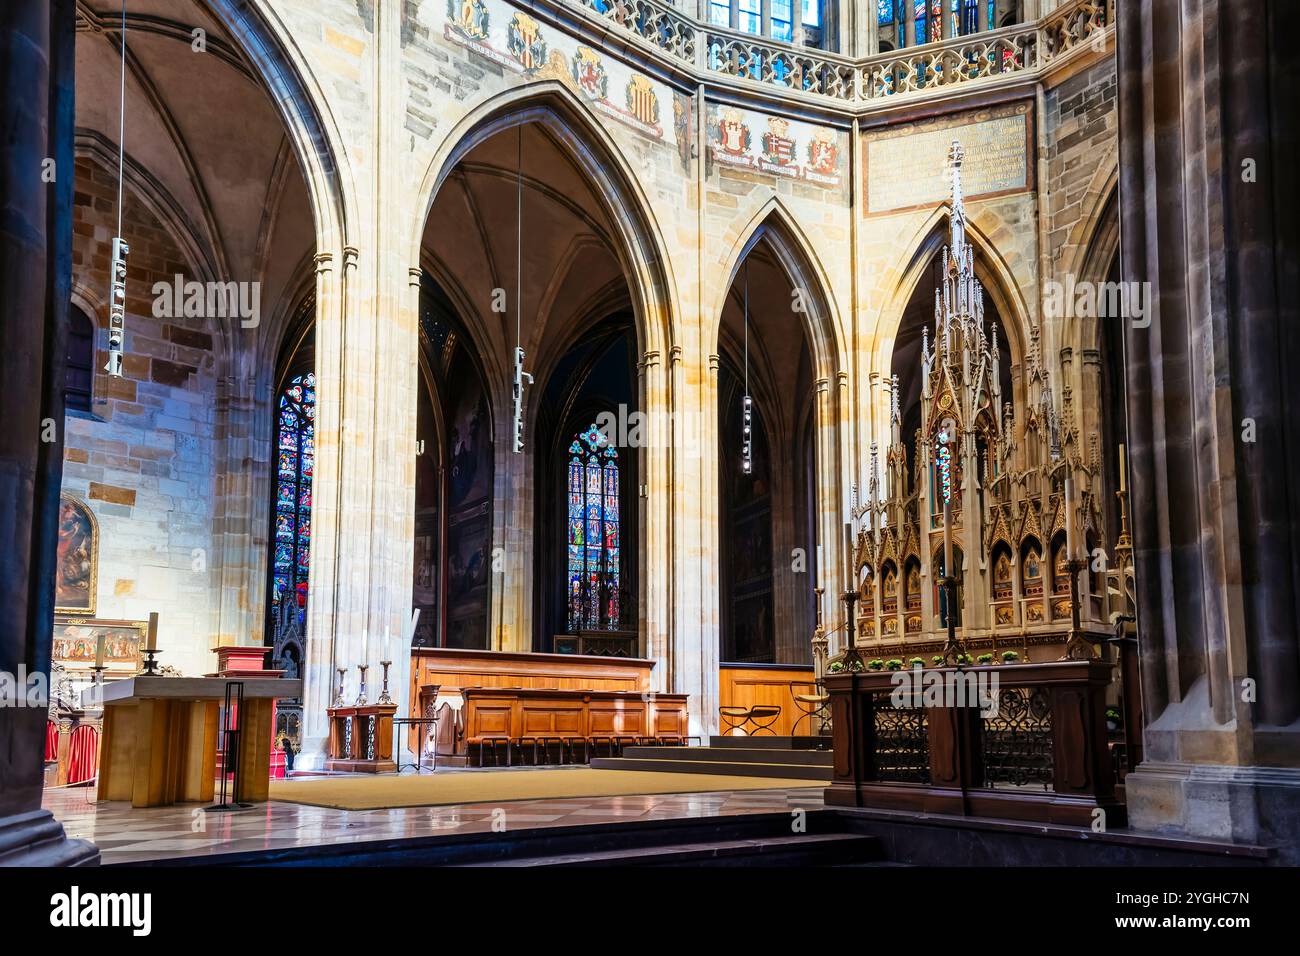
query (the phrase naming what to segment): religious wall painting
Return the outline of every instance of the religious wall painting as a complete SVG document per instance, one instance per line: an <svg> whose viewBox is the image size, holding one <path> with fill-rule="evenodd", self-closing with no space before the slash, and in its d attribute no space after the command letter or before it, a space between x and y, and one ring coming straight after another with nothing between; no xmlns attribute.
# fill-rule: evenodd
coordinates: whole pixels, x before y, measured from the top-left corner
<svg viewBox="0 0 1300 956"><path fill-rule="evenodd" d="M770 587L756 593L737 595L732 607L731 622L735 660L740 662L769 660L774 641L772 595Z"/></svg>
<svg viewBox="0 0 1300 956"><path fill-rule="evenodd" d="M470 514L461 514L451 521L447 530L446 587L446 647L482 648L486 641L488 585L491 560L489 552L491 528L487 501Z"/></svg>
<svg viewBox="0 0 1300 956"><path fill-rule="evenodd" d="M898 585L898 575L895 567L891 562L887 562L882 569L881 583L882 591L882 609L885 614L894 614L897 609Z"/></svg>
<svg viewBox="0 0 1300 956"><path fill-rule="evenodd" d="M104 675L106 679L134 676L141 668L141 648L146 637L147 621L105 620L88 617L60 617L55 618L51 655L52 662L63 666L70 675L88 677L93 675L101 637L103 641L103 657Z"/></svg>
<svg viewBox="0 0 1300 956"><path fill-rule="evenodd" d="M919 633L922 628L922 617L918 614L908 614L905 620L905 633Z"/></svg>
<svg viewBox="0 0 1300 956"><path fill-rule="evenodd" d="M1003 545L995 548L992 575L992 597L996 600L1000 600L1010 598L1012 594L1012 572L1010 554Z"/></svg>
<svg viewBox="0 0 1300 956"><path fill-rule="evenodd" d="M85 503L69 494L63 494L60 498L55 581L55 613L69 613L93 616L95 610L98 566L98 527L94 515Z"/></svg>
<svg viewBox="0 0 1300 956"><path fill-rule="evenodd" d="M1054 594L1068 594L1070 590L1067 550L1065 537L1062 533L1053 540L1052 549L1053 560L1052 589Z"/></svg>
<svg viewBox="0 0 1300 956"><path fill-rule="evenodd" d="M915 559L911 559L906 563L905 592L905 606L907 610L919 610L921 602L921 586L920 563Z"/></svg>
<svg viewBox="0 0 1300 956"><path fill-rule="evenodd" d="M449 478L448 503L451 508L478 501L490 492L491 446L486 398L479 389L471 389L459 393L449 428Z"/></svg>
<svg viewBox="0 0 1300 956"><path fill-rule="evenodd" d="M693 99L688 95L674 91L672 95L674 121L673 126L678 149L678 156L683 172L689 171L693 150L694 137L693 108Z"/></svg>
<svg viewBox="0 0 1300 956"><path fill-rule="evenodd" d="M1014 623L1014 613L1012 608L1008 605L997 605L995 608L995 625L1001 627L1010 626Z"/></svg>
<svg viewBox="0 0 1300 956"><path fill-rule="evenodd" d="M1026 622L1029 624L1039 624L1044 622L1044 607L1042 603L1038 602L1034 602L1026 605Z"/></svg>
<svg viewBox="0 0 1300 956"><path fill-rule="evenodd" d="M861 569L859 583L859 593L863 612L867 614L874 614L875 598L875 580L870 565L864 565Z"/></svg>
<svg viewBox="0 0 1300 956"><path fill-rule="evenodd" d="M1030 541L1024 546L1022 554L1022 594L1027 597L1041 596L1043 592L1043 573L1041 559L1041 552L1036 541Z"/></svg>

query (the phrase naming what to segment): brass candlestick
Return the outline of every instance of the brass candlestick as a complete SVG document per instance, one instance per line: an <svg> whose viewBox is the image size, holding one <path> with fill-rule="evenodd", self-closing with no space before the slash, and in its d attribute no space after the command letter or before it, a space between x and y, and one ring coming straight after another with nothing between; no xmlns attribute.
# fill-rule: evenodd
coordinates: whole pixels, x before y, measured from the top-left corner
<svg viewBox="0 0 1300 956"><path fill-rule="evenodd" d="M392 660L384 660L380 662L383 669L383 680L381 694L377 702L379 705L390 705L394 703L389 692L389 669L392 663Z"/></svg>

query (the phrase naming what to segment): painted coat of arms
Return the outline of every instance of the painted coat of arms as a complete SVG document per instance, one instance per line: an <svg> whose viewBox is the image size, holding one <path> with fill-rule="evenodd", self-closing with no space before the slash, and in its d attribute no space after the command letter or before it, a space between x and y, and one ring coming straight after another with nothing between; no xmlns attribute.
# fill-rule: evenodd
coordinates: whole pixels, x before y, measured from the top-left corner
<svg viewBox="0 0 1300 956"><path fill-rule="evenodd" d="M625 92L627 109L634 118L649 126L659 126L659 104L657 95L651 83L644 76L634 75L629 80Z"/></svg>
<svg viewBox="0 0 1300 956"><path fill-rule="evenodd" d="M573 55L572 66L572 75L579 88L589 97L600 100L606 99L608 88L608 78L605 68L596 52L586 46L579 46Z"/></svg>
<svg viewBox="0 0 1300 956"><path fill-rule="evenodd" d="M788 136L790 125L788 121L775 117L768 119L768 132L763 135L762 140L763 158L769 163L776 166L789 166L795 159L795 141Z"/></svg>
<svg viewBox="0 0 1300 956"><path fill-rule="evenodd" d="M813 138L809 140L807 151L810 170L822 176L836 176L838 169L838 150L832 131L825 129L818 129Z"/></svg>
<svg viewBox="0 0 1300 956"><path fill-rule="evenodd" d="M489 27L489 15L484 0L447 0L447 16L451 27L468 39L482 41L488 39Z"/></svg>
<svg viewBox="0 0 1300 956"><path fill-rule="evenodd" d="M747 155L752 140L750 130L736 110L726 110L719 119L719 140L718 145L724 154L733 157L741 157Z"/></svg>
<svg viewBox="0 0 1300 956"><path fill-rule="evenodd" d="M536 21L522 13L516 13L510 23L507 32L507 44L510 54L515 57L526 72L533 72L546 62L547 46L541 35L540 28Z"/></svg>

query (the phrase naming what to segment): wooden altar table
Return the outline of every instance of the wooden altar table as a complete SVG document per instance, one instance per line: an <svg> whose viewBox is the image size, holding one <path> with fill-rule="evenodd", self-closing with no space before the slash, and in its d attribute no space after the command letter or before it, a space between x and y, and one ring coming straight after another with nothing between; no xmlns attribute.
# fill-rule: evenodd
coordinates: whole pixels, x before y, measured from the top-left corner
<svg viewBox="0 0 1300 956"><path fill-rule="evenodd" d="M189 801L210 802L214 799L218 737L218 714L229 680L225 679L142 676L107 683L103 690L104 712L97 799L102 800L130 800L135 807L160 806ZM244 678L240 713L239 760L242 770L234 798L238 802L261 802L268 798L274 699L301 697L303 681L277 678Z"/></svg>

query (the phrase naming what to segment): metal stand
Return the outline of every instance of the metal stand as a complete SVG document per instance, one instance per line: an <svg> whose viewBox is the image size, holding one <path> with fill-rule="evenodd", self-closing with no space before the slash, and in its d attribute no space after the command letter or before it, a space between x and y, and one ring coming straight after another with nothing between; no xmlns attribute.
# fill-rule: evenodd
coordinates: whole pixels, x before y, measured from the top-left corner
<svg viewBox="0 0 1300 956"><path fill-rule="evenodd" d="M241 803L228 798L228 787L232 773L234 778L233 793L240 793L242 778L242 767L239 759L244 685L242 681L226 681L221 732L222 738L222 764L220 798L219 802L203 809L210 812L232 811L250 808L252 803Z"/></svg>
<svg viewBox="0 0 1300 956"><path fill-rule="evenodd" d="M389 692L389 669L392 663L390 660L384 660L380 662L383 669L383 680L381 694L377 702L379 704L388 705L394 703Z"/></svg>
<svg viewBox="0 0 1300 956"><path fill-rule="evenodd" d="M943 652L944 665L957 666L964 663L963 658L968 657L963 644L957 639L956 632L957 582L955 576L947 574L940 580L947 596L946 609L947 642Z"/></svg>
<svg viewBox="0 0 1300 956"><path fill-rule="evenodd" d="M856 590L848 589L843 593L842 598L846 606L847 634L846 649L841 659L843 670L850 671L862 670L865 665L856 646L858 631L855 613L855 606L859 596Z"/></svg>
<svg viewBox="0 0 1300 956"><path fill-rule="evenodd" d="M1066 562L1070 580L1070 585L1072 620L1070 636L1068 640L1061 660L1090 660L1097 656L1092 644L1082 633L1080 606L1078 594L1078 576L1088 565L1087 559L1075 558Z"/></svg>
<svg viewBox="0 0 1300 956"><path fill-rule="evenodd" d="M155 648L147 648L142 652L146 655L146 659L143 664L143 675L158 676L156 657L161 651Z"/></svg>

